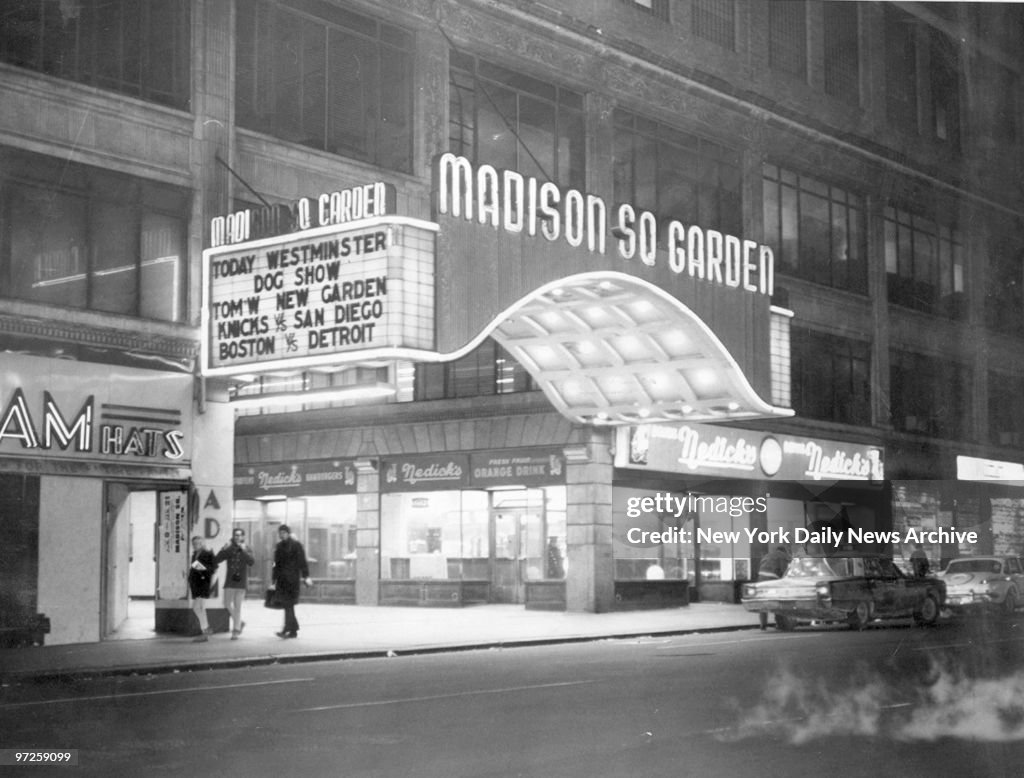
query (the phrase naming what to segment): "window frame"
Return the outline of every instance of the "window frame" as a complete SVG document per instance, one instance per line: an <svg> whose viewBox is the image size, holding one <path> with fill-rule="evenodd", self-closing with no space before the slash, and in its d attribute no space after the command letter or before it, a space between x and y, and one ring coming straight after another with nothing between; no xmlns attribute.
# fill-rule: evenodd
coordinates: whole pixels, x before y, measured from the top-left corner
<svg viewBox="0 0 1024 778"><path fill-rule="evenodd" d="M882 217L887 294L889 303L954 320L963 319L967 314L967 282L965 237L958 226L946 226L942 217L909 210L891 202L883 208ZM936 244L927 263L921 266L922 252L916 247L925 242ZM943 264L948 264L949 277L944 278ZM928 287L933 291L929 294L924 294ZM948 254L944 254L943 247L948 247Z"/></svg>
<svg viewBox="0 0 1024 778"><path fill-rule="evenodd" d="M50 23L46 11L58 5L47 0L23 0L21 11L36 11L35 16L0 25L0 61L57 77L187 111L191 103L192 42L191 37L192 17L190 0L161 0L153 3L128 0L76 0L77 15L55 21L60 30ZM100 17L97 9L114 8ZM15 32L26 31L19 40Z"/></svg>
<svg viewBox="0 0 1024 778"><path fill-rule="evenodd" d="M794 326L791 331L792 406L799 416L852 425L871 426L871 346L869 342L802 327ZM819 396L818 402L809 402L809 397ZM825 390L828 394L827 400L819 398ZM842 386L845 375L846 385Z"/></svg>
<svg viewBox="0 0 1024 778"><path fill-rule="evenodd" d="M626 109L618 108L613 113L614 143L613 176L613 195L616 203L628 203L636 208L653 211L662 227L658 244L666 245L668 225L672 219L717 230L725 234L741 234L743 208L742 157L738 150L681 130ZM688 213L678 207L678 195L669 191L682 183L691 186L697 213ZM693 172L690 178L671 175L673 167ZM655 157L653 161L644 159L643 150L653 148ZM678 165L678 160L691 157L693 164ZM654 181L648 181L648 172L654 172Z"/></svg>
<svg viewBox="0 0 1024 778"><path fill-rule="evenodd" d="M183 188L75 163L57 164L56 160L33 154L14 152L2 158L9 172L0 178L0 287L6 291L1 298L37 304L181 324L189 321L188 286L190 280L188 238L192 192ZM30 189L36 196L73 198L82 204L81 224L78 232L81 245L75 271L69 278L81 277L84 288L80 303L22 294L17 288L13 241L23 224L12 216L12 209L24 204ZM145 258L144 224L149 216L160 216L178 222L176 247L178 251L174 276L177 293L170 316L157 316L144 309L147 266L160 257ZM102 245L97 238L98 214L107 209L126 232L126 257L131 260L130 267L124 264L101 267L95 259ZM133 275L130 295L121 287L113 287L113 300L119 304L100 306L102 279L129 269ZM37 253L37 264L43 257Z"/></svg>
<svg viewBox="0 0 1024 778"><path fill-rule="evenodd" d="M449 95L448 150L479 164L495 164L554 183L562 188L585 189L585 148L586 138L583 94L576 90L508 68L474 54L451 50L448 77ZM491 114L496 115L512 136L505 140L512 145L512 161L504 166L499 162L500 148L481 141L481 123ZM543 150L526 142L524 128L535 127L522 119L532 111L537 112L544 107L552 113L553 121L549 128L551 145ZM515 100L511 106L512 116L506 116L497 103L502 98ZM569 149L561 149L563 138L568 138ZM550 168L540 161L538 154L551 162Z"/></svg>
<svg viewBox="0 0 1024 778"><path fill-rule="evenodd" d="M868 294L867 207L863 195L849 189L767 161L762 167L763 200L762 205L765 239L769 244L774 241L779 272L831 287L863 295ZM826 201L828 211L828 261L814 261L820 247L810 245L803 215L805 200L811 197ZM843 274L838 271L843 261L834 255L839 242L839 221L845 225L847 254L855 244L856 255L845 260L849 264ZM786 248L788 231L795 231L796 261L791 261ZM788 220L785 203L789 199L794 200L795 212ZM768 214L774 202L777 213ZM787 190L794 194L787 196Z"/></svg>
<svg viewBox="0 0 1024 778"><path fill-rule="evenodd" d="M321 151L400 172L411 173L414 165L415 113L414 108L416 44L415 33L385 20L310 0L240 0L236 21L236 74L234 95L237 126ZM315 51L320 64L311 59L311 46L301 45L293 79L295 88L283 89L284 59L274 57L285 50L281 42L282 28L288 26L304 43L307 37L316 34L323 44ZM364 80L345 78L351 71L335 67L334 51L347 51L342 42L355 39L375 56L369 68L371 75ZM331 78L343 84L358 83L367 111L340 112ZM401 70L405 85L398 101L388 100L385 71L393 66ZM346 133L346 116L368 116L366 125L358 132ZM390 104L400 106L397 130L389 134L386 113ZM295 111L281 111L280 100L288 100L295 104ZM287 125L297 110L299 124Z"/></svg>
<svg viewBox="0 0 1024 778"><path fill-rule="evenodd" d="M951 360L894 348L890 355L890 419L894 430L944 439L967 440L972 431L969 418L972 372L970 367Z"/></svg>

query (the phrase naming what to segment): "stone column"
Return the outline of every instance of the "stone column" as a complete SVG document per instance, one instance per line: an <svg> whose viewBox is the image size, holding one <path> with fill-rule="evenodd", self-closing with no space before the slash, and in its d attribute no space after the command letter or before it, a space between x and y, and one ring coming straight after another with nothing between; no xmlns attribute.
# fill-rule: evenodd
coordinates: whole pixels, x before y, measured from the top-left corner
<svg viewBox="0 0 1024 778"><path fill-rule="evenodd" d="M358 459L355 463L357 475L357 526L356 549L357 558L356 573L356 604L375 606L379 604L380 560L380 507L379 472L377 460L367 459Z"/></svg>
<svg viewBox="0 0 1024 778"><path fill-rule="evenodd" d="M611 430L590 430L589 441L565 448L566 461L567 515L567 547L568 560L566 584L567 611L605 612L612 609L614 602L614 564L612 542L613 519L612 510L612 479Z"/></svg>

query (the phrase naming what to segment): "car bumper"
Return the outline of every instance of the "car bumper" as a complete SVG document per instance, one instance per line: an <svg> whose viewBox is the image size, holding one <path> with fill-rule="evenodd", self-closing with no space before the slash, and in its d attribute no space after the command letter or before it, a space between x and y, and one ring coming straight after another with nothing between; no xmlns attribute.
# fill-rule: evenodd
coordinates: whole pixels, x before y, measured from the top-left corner
<svg viewBox="0 0 1024 778"><path fill-rule="evenodd" d="M954 610L978 610L1002 605L1006 593L992 592L968 592L964 593L952 592L947 592L945 606Z"/></svg>
<svg viewBox="0 0 1024 778"><path fill-rule="evenodd" d="M816 600L794 600L776 599L774 600L763 600L743 601L742 605L748 612L782 614L798 618L823 621L834 620L846 620L849 611L824 604Z"/></svg>

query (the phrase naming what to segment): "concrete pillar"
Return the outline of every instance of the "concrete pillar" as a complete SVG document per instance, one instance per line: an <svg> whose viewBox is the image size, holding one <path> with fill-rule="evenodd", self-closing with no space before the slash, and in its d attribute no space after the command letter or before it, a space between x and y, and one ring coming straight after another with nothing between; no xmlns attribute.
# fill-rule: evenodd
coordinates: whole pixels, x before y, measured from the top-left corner
<svg viewBox="0 0 1024 778"><path fill-rule="evenodd" d="M568 563L566 583L566 601L568 611L606 612L612 609L614 602L614 565L612 541L613 522L612 505L612 479L611 430L591 430L587 443L566 447L567 529Z"/></svg>
<svg viewBox="0 0 1024 778"><path fill-rule="evenodd" d="M379 604L380 558L380 480L377 460L360 459L355 462L357 477L356 592L356 604L375 606Z"/></svg>

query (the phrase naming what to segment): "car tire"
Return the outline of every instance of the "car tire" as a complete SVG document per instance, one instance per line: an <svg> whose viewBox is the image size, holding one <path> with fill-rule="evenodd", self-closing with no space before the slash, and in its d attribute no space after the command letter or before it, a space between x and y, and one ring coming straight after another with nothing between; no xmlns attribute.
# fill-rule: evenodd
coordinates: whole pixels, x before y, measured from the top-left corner
<svg viewBox="0 0 1024 778"><path fill-rule="evenodd" d="M775 626L781 631L794 631L797 625L797 621L795 618L782 614L775 614Z"/></svg>
<svg viewBox="0 0 1024 778"><path fill-rule="evenodd" d="M1007 593L1003 603L1003 615L1008 618L1014 618L1018 603L1015 591L1011 589Z"/></svg>
<svg viewBox="0 0 1024 778"><path fill-rule="evenodd" d="M869 604L865 602L860 602L855 609L849 612L847 622L851 629L862 630L865 628L870 620L871 612Z"/></svg>
<svg viewBox="0 0 1024 778"><path fill-rule="evenodd" d="M919 607L914 613L914 619L915 623L921 626L932 626L937 622L940 612L940 606L938 600L934 594L928 593Z"/></svg>

